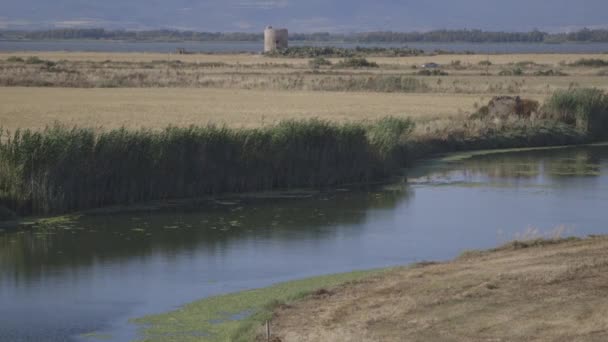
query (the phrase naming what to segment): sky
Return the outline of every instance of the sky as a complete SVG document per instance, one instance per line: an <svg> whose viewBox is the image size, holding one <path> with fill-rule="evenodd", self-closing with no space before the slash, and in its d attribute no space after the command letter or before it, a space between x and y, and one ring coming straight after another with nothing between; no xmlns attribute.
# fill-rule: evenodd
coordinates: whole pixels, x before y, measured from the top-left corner
<svg viewBox="0 0 608 342"><path fill-rule="evenodd" d="M472 29L518 31L537 29L552 32L573 31L584 27L595 28L608 28L608 0L378 0L372 1L350 0L28 0L0 0L0 29L39 29L71 27L102 27L112 29L158 29L162 28L217 32L259 32L267 25L286 27L293 32L328 32L341 33L375 31L425 31L435 29Z"/></svg>

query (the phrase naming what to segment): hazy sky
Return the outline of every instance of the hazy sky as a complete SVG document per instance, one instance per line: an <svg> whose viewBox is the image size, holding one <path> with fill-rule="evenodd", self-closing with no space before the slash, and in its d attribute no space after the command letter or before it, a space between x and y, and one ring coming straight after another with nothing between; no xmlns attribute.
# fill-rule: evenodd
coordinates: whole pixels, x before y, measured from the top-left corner
<svg viewBox="0 0 608 342"><path fill-rule="evenodd" d="M137 29L171 28L207 31L260 31L265 25L284 26L295 32L315 32L319 31L344 32L382 30L404 31L446 28L479 28L487 30L512 30L523 31L537 28L550 31L570 30L585 27L608 27L608 0L399 0L379 0L373 1L351 0L0 0L0 28L99 27Z"/></svg>

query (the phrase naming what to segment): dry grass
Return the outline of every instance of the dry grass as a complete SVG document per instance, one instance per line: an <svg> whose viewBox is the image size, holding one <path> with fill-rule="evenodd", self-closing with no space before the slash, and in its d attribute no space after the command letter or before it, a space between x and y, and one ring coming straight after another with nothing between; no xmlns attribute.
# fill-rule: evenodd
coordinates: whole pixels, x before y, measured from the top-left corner
<svg viewBox="0 0 608 342"><path fill-rule="evenodd" d="M217 89L183 89L179 88L96 89L0 87L0 125L11 130L22 128L40 129L57 121L70 125L111 128L125 126L131 128L164 128L169 125L184 126L211 123L227 124L232 127L254 127L282 120L316 117L341 122L380 118L389 115L401 117L428 118L439 116L453 116L465 111L472 111L475 103L483 103L482 99L475 95L356 93L269 91Z"/></svg>
<svg viewBox="0 0 608 342"><path fill-rule="evenodd" d="M298 65L306 65L309 59L299 58L267 58L260 55L252 54L202 54L182 55L162 53L120 53L84 52L0 52L0 59L5 59L11 56L37 56L43 59L58 61L63 60L80 61L85 60L98 62L108 60L130 62L148 62L160 60L177 60L194 63L199 62L215 62L219 61L230 64L252 64L268 62L293 64ZM388 64L417 65L431 61L442 64L448 64L454 60L459 60L465 63L476 64L482 61L488 60L495 64L505 64L526 61L530 61L540 64L557 65L561 62L570 63L582 58L592 58L607 59L606 54L518 54L488 55L480 54L478 55L441 55L435 56L385 57L367 58L381 64ZM340 59L331 59L335 61Z"/></svg>
<svg viewBox="0 0 608 342"><path fill-rule="evenodd" d="M398 270L361 282L319 292L305 300L277 308L272 324L276 341L540 341L607 341L608 335L608 238L599 237L585 240L567 240L557 243L528 243L516 248L512 246L491 252L483 252L443 264L424 264Z"/></svg>

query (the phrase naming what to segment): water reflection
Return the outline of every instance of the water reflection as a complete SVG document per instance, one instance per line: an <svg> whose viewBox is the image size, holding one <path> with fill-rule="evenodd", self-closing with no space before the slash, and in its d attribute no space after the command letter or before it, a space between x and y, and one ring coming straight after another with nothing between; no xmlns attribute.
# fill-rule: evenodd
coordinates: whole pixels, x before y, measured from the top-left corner
<svg viewBox="0 0 608 342"><path fill-rule="evenodd" d="M608 147L588 147L487 155L435 166L420 177L411 177L409 185L388 189L372 189L327 193L309 198L241 200L227 199L196 207L115 215L86 216L71 222L60 222L47 226L28 226L0 233L0 341L64 341L84 333L95 331L110 334L116 342L133 339L135 330L127 323L129 318L170 310L182 304L207 296L265 286L281 281L350 270L399 265L422 260L446 260L466 249L490 248L535 226L543 232L559 226L572 227L577 235L606 233L608 194Z"/></svg>
<svg viewBox="0 0 608 342"><path fill-rule="evenodd" d="M0 282L12 281L16 287L22 282L36 282L39 278L51 274L58 277L63 271L90 267L95 264L106 264L134 258L142 258L155 254L173 256L180 254L204 253L210 256L229 249L235 241L241 242L253 239L270 240L283 244L294 239L315 240L329 239L342 234L355 234L371 209L392 209L409 197L405 187L394 187L390 190L335 192L303 199L233 200L209 202L200 207L185 208L134 214L87 216L64 222L18 228L16 232L0 234Z"/></svg>

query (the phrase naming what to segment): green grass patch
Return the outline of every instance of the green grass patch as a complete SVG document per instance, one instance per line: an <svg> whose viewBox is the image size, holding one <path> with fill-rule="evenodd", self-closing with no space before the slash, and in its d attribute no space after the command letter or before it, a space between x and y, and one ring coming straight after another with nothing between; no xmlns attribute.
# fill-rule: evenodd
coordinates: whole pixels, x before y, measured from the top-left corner
<svg viewBox="0 0 608 342"><path fill-rule="evenodd" d="M333 287L346 283L363 279L387 271L385 270L371 270L324 276L288 282L264 288L208 298L192 303L172 312L135 319L131 321L141 326L142 341L253 341L255 330L267 320L271 319L273 309L278 305L291 302L301 298L319 289Z"/></svg>

